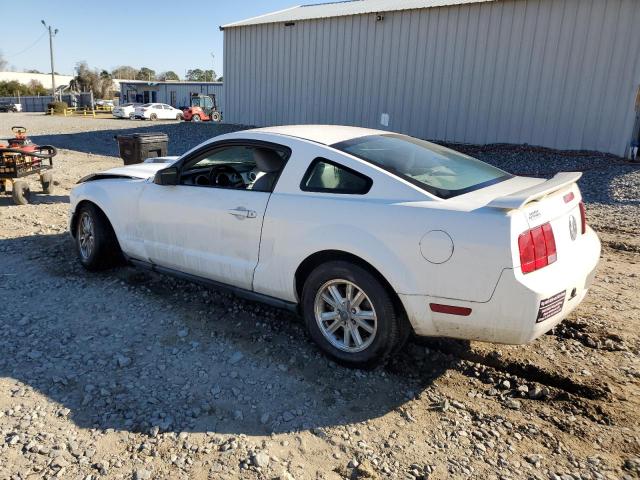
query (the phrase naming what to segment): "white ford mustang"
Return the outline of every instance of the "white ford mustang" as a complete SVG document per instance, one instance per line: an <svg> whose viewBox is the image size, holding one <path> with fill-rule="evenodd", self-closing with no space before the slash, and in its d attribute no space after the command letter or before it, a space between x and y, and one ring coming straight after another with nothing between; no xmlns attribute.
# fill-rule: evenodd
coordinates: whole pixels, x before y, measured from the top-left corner
<svg viewBox="0 0 640 480"><path fill-rule="evenodd" d="M106 171L83 178L71 193L70 228L82 265L91 270L110 267L124 259L132 264L217 286L227 286L240 295L301 311L312 339L335 360L351 366L368 367L380 362L402 345L411 332L421 336L441 336L513 344L527 343L546 332L568 315L584 299L599 260L600 242L587 224L576 173L560 173L549 180L514 176L461 153L412 137L375 130L334 126L290 126L248 130L216 137L180 156Z"/></svg>

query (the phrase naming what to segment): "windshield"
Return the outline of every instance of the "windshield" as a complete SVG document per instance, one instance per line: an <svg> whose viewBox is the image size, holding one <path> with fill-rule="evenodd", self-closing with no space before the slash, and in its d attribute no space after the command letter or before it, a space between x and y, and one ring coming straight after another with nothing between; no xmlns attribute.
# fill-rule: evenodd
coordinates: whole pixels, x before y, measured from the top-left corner
<svg viewBox="0 0 640 480"><path fill-rule="evenodd" d="M510 174L474 158L444 147L408 136L393 134L384 134L357 138L335 144L332 147L369 162L441 198L449 198L494 184L512 177Z"/></svg>

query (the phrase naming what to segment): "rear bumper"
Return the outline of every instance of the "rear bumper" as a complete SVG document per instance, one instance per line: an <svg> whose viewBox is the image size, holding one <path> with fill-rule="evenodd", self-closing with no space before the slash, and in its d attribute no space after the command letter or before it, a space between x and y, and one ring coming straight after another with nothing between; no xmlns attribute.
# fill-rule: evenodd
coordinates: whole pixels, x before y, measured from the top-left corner
<svg viewBox="0 0 640 480"><path fill-rule="evenodd" d="M545 333L563 320L579 305L586 295L593 279L600 255L600 242L594 231L589 227L570 257L535 272L525 275L519 269L504 269L489 301L483 303L416 295L400 295L416 334L426 336L440 336L508 344L522 344L530 342ZM472 312L467 316L430 312L429 303L435 303L470 308Z"/></svg>

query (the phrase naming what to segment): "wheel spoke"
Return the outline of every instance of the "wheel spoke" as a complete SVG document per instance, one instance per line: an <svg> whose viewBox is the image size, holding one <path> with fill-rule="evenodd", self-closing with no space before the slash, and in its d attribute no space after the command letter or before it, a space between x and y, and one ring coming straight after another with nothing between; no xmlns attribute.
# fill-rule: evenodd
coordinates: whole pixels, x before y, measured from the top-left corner
<svg viewBox="0 0 640 480"><path fill-rule="evenodd" d="M373 326L369 325L363 320L359 319L355 319L355 324L356 322L357 327L361 328L367 332L367 333L372 334L375 330Z"/></svg>
<svg viewBox="0 0 640 480"><path fill-rule="evenodd" d="M351 335L353 338L355 343L358 347L362 345L363 341L357 327L353 324L350 324Z"/></svg>
<svg viewBox="0 0 640 480"><path fill-rule="evenodd" d="M361 310L352 315L353 319L364 320L375 320L375 313L372 311L370 311Z"/></svg>
<svg viewBox="0 0 640 480"><path fill-rule="evenodd" d="M321 318L323 322L324 322L336 319L338 317L338 313L335 311L332 311L328 312L324 312L321 314Z"/></svg>
<svg viewBox="0 0 640 480"><path fill-rule="evenodd" d="M343 331L343 338L344 346L348 348L350 347L350 328L344 328Z"/></svg>
<svg viewBox="0 0 640 480"><path fill-rule="evenodd" d="M336 332L337 330L341 325L341 324L340 320L334 320L334 322L327 327L327 332L331 333L332 334Z"/></svg>
<svg viewBox="0 0 640 480"><path fill-rule="evenodd" d="M349 282L346 286L345 293L345 298L347 301L351 301L353 293L353 285L350 283Z"/></svg>
<svg viewBox="0 0 640 480"><path fill-rule="evenodd" d="M358 290L358 291L354 297L351 301L351 306L354 308L358 308L362 302L365 298L365 296L361 290Z"/></svg>
<svg viewBox="0 0 640 480"><path fill-rule="evenodd" d="M342 304L344 300L339 291L336 285L330 285L328 289L336 304L338 305Z"/></svg>
<svg viewBox="0 0 640 480"><path fill-rule="evenodd" d="M338 307L338 304L328 295L326 293L322 293L321 298L329 305L335 309L339 308Z"/></svg>

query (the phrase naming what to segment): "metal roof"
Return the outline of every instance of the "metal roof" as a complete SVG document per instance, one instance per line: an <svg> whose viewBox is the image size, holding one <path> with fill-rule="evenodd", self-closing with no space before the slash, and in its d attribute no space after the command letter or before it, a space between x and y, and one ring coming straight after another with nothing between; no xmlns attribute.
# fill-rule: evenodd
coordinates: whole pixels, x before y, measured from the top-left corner
<svg viewBox="0 0 640 480"><path fill-rule="evenodd" d="M373 13L440 7L489 2L498 0L350 0L344 1L320 4L302 5L293 7L221 26L221 29L254 25L335 17Z"/></svg>

